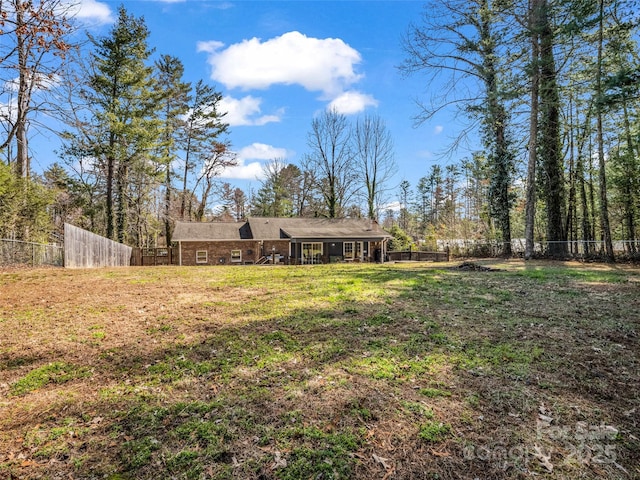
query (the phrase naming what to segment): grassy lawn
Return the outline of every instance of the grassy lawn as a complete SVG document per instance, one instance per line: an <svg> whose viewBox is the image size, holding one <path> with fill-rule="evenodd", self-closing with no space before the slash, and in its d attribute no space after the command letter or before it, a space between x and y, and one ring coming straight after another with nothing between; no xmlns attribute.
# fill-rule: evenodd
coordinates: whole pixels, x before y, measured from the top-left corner
<svg viewBox="0 0 640 480"><path fill-rule="evenodd" d="M460 270L453 264L336 265L304 267L160 267L90 270L44 269L0 272L0 478L143 479L530 479L640 479L640 270L625 266L511 262L482 262L496 271Z"/></svg>

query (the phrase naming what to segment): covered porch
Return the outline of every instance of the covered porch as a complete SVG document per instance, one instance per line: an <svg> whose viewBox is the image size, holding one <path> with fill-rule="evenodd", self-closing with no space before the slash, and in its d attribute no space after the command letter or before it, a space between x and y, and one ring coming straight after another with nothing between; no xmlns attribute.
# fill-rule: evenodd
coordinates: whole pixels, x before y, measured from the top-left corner
<svg viewBox="0 0 640 480"><path fill-rule="evenodd" d="M291 238L291 263L302 265L350 262L384 262L386 254L387 239L369 239L363 238L349 239L303 238Z"/></svg>

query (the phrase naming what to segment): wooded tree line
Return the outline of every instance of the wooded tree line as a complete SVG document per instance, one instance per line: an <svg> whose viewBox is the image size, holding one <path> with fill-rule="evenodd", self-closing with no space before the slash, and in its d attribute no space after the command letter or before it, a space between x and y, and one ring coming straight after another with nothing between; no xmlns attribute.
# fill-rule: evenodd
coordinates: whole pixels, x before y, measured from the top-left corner
<svg viewBox="0 0 640 480"><path fill-rule="evenodd" d="M392 138L382 119L374 115L366 115L351 122L343 115L332 109L323 113L313 120L307 137L308 152L302 158L299 165L287 164L283 159L274 159L265 166L260 189L252 197L250 211L254 216L319 216L334 218L351 216L378 219L383 208L391 197L391 179L396 169Z"/></svg>
<svg viewBox="0 0 640 480"><path fill-rule="evenodd" d="M6 79L19 72L18 101L11 103L9 79L3 119L7 134L3 146L2 178L7 178L0 193L0 203L12 206L1 213L0 236L29 239L46 239L51 228L62 229L63 222L71 222L112 239L142 247L171 242L171 233L175 220L198 221L252 215L306 215L334 217L356 215L378 216L394 166L392 141L382 119L367 115L351 124L345 116L330 110L315 118L310 126L308 151L298 168L275 159L265 166L265 178L258 192L245 192L219 180L220 172L238 162L227 137L229 127L219 106L223 96L202 80L193 85L183 80L184 68L179 58L162 54L153 61L153 50L148 44L149 32L143 19L132 16L121 6L116 21L108 34L99 38L89 34L85 45L68 42L72 24L61 2L3 1L3 22L14 28L2 31L3 38L12 41L15 48L6 47L2 64ZM55 104L57 117L68 127L58 133L63 141L59 162L49 167L41 178L31 174L27 130L38 115L52 114ZM40 211L41 216L19 217L29 202ZM39 55L52 57L47 64L35 58ZM36 227L36 219L50 219ZM47 77L55 86L41 80Z"/></svg>
<svg viewBox="0 0 640 480"><path fill-rule="evenodd" d="M636 240L640 205L639 122L640 62L638 46L638 6L636 1L574 0L561 1L533 0L527 2L496 0L432 0L428 4L422 21L411 26L404 40L406 59L401 68L407 74L423 75L426 80L446 79L447 89L435 92L425 101L419 103L418 124L435 118L441 109L456 104L462 117L469 119L468 127L455 142L462 143L469 132L479 132L482 144L479 151L485 162L482 176L474 178L485 182L486 192L481 234L497 235L503 243L503 253L509 254L513 234L526 238L526 257L532 256L534 241L547 241L549 254L564 256L571 240L602 241L605 257L613 259L612 238ZM461 208L460 225L473 215ZM637 243L627 244L630 253L636 253ZM421 218L419 211L413 211L415 218Z"/></svg>
<svg viewBox="0 0 640 480"><path fill-rule="evenodd" d="M177 218L202 218L215 176L236 162L225 136L228 128L218 107L222 95L201 80L194 85L183 81L184 68L179 58L163 55L151 62L152 50L147 43L149 33L143 19L129 15L124 7L120 7L117 20L108 34L97 38L89 35L85 44L71 42L74 32L69 2L54 0L33 1L11 0L0 2L2 97L1 119L4 132L0 149L4 159L0 167L0 237L45 241L62 230L63 222L71 222L112 239L138 246L154 243L162 232L170 240L172 222ZM30 151L28 133L48 128L38 120L53 117L67 128L55 132L64 142L59 152L60 162L49 166L41 177L32 175L30 165L37 152Z"/></svg>
<svg viewBox="0 0 640 480"><path fill-rule="evenodd" d="M201 80L194 85L183 80L184 68L179 58L153 54L146 24L121 7L109 33L80 45L70 40L74 23L62 0L2 0L0 20L0 121L3 128L0 146L0 236L43 240L65 221L132 245L150 246L170 240L174 220L240 219L248 215L291 216L366 216L379 219L408 241L418 242L444 238L500 239L505 254L509 254L512 237L526 237L528 257L535 241L549 241L551 254L564 255L568 240L602 240L607 257L613 258L612 239L636 239L640 212L640 123L638 116L640 77L637 6L634 1L552 0L428 0L423 17L410 26L404 38L405 61L399 70L424 79L426 96L418 92L417 124L436 119L441 111L455 104L467 127L452 145L450 155L426 170L416 183L390 184L395 168L392 138L382 119L370 114L351 121L335 111L326 111L311 122L307 140L308 150L295 165L276 158L264 166L264 176L258 191L245 192L219 180L220 171L237 162L228 139L229 127L220 108L221 94ZM59 163L48 168L41 177L32 174L29 138L43 116L55 116L68 126L58 133L64 141ZM466 148L464 161L450 160ZM431 90L436 83L447 85L443 90Z"/></svg>

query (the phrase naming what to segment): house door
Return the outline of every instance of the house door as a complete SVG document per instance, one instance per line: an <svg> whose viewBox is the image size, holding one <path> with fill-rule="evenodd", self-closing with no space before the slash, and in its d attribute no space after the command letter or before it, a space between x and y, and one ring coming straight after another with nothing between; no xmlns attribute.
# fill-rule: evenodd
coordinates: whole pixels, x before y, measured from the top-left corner
<svg viewBox="0 0 640 480"><path fill-rule="evenodd" d="M344 242L343 247L344 260L348 261L358 260L360 261L362 260L363 252L363 242L359 242Z"/></svg>
<svg viewBox="0 0 640 480"><path fill-rule="evenodd" d="M318 264L322 263L323 244L319 242L315 243L302 243L302 253L301 264Z"/></svg>

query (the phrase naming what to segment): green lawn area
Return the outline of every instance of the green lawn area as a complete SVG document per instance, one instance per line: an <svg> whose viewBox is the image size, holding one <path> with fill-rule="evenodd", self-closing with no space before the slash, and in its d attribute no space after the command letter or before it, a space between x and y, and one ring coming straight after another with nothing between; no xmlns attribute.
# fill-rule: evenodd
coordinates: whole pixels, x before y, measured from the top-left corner
<svg viewBox="0 0 640 480"><path fill-rule="evenodd" d="M463 271L452 264L415 264L235 267L151 267L87 270L44 269L0 271L0 478L39 479L410 479L640 479L640 269L624 266L510 261L482 263L495 271Z"/></svg>

